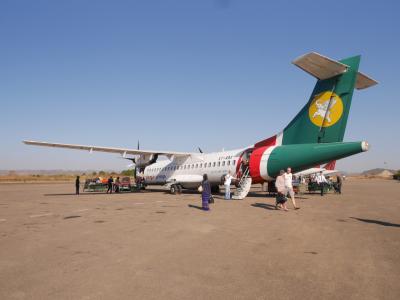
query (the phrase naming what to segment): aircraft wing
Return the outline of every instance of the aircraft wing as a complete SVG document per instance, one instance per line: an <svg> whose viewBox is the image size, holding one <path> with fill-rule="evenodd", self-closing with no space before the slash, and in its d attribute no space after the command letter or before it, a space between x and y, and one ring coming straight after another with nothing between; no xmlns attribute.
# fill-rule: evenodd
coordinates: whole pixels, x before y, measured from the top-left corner
<svg viewBox="0 0 400 300"><path fill-rule="evenodd" d="M101 147L97 146L83 145L69 144L53 143L37 141L28 141L24 140L23 143L30 145L47 147L62 148L72 149L79 150L86 150L90 152L96 151L100 152L117 153L121 154L124 158L127 154L134 155L145 155L154 154L170 156L181 157L187 157L192 155L194 153L184 152L162 151L141 150L125 148Z"/></svg>
<svg viewBox="0 0 400 300"><path fill-rule="evenodd" d="M325 170L323 173L324 175L329 176L337 175L338 174L342 172L338 170Z"/></svg>
<svg viewBox="0 0 400 300"><path fill-rule="evenodd" d="M322 171L326 171L325 170L324 168L312 168L308 169L298 172L293 175L298 176L307 176L309 175L318 173Z"/></svg>
<svg viewBox="0 0 400 300"><path fill-rule="evenodd" d="M335 169L336 170L328 170L324 168L311 168L309 169L308 169L298 172L293 175L298 176L307 176L309 175L318 173L322 171L324 175L328 176L332 176L337 174L341 172L340 171Z"/></svg>

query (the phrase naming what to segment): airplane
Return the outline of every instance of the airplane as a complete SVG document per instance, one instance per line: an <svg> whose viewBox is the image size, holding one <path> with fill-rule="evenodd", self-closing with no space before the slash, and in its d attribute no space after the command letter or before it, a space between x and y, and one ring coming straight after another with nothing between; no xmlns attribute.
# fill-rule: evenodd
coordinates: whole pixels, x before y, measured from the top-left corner
<svg viewBox="0 0 400 300"><path fill-rule="evenodd" d="M311 52L294 59L293 64L316 78L317 82L306 104L283 130L269 138L259 141L252 145L233 150L210 153L145 150L43 142L24 140L24 144L39 146L84 150L91 152L97 151L112 153L119 153L124 158L132 161L143 175L146 185L162 185L173 194L178 193L183 189L193 189L199 186L205 173L207 174L213 191L218 193L222 178L229 172L238 178L237 188L233 198L242 199L247 196L252 184L274 181L279 171L290 166L294 173L302 171L349 156L369 150L369 145L366 141L348 142L343 141L354 89L360 90L376 85L377 81L358 71L360 62L362 56L355 56L339 60L332 59L315 52ZM164 155L167 159L159 160Z"/></svg>
<svg viewBox="0 0 400 300"><path fill-rule="evenodd" d="M319 167L319 166L305 170L298 172L294 173L293 175L297 176L295 177L302 176L307 176L322 172L324 176L332 176L338 174L342 173L341 172L340 170L335 169L336 161L333 161L328 163L323 167Z"/></svg>

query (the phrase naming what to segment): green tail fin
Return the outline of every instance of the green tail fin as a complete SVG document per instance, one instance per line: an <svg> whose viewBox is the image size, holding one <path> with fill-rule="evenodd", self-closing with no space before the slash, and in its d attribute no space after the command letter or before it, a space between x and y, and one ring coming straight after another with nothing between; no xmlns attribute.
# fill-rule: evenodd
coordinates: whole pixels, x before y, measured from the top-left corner
<svg viewBox="0 0 400 300"><path fill-rule="evenodd" d="M333 74L333 77L324 73L327 70L320 68L320 66L304 59L304 64L308 64L309 69L299 66L315 76L312 72L321 74L328 78L318 80L314 89L308 102L290 123L286 127L283 132L282 144L330 143L343 141L346 126L351 104L353 92L357 78L360 60L360 56L349 57L338 62L325 58L328 70ZM339 72L334 68L340 68L341 65L347 67L346 71Z"/></svg>

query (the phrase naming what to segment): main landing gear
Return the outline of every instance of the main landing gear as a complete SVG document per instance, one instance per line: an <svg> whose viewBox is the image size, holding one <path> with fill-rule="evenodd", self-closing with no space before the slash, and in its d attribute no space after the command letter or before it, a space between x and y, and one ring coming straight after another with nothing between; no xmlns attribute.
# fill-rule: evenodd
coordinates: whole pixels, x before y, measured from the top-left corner
<svg viewBox="0 0 400 300"><path fill-rule="evenodd" d="M181 185L177 184L172 184L170 187L170 193L174 195L176 194L180 194L182 192L182 188Z"/></svg>

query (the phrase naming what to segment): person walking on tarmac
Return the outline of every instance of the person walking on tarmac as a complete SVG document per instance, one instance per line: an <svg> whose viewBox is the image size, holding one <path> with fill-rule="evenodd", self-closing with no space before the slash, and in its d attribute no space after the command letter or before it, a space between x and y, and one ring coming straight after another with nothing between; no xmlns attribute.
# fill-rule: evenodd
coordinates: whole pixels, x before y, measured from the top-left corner
<svg viewBox="0 0 400 300"><path fill-rule="evenodd" d="M285 181L284 176L285 172L284 170L280 170L279 176L277 176L275 183L275 185L277 192L275 208L276 209L282 208L286 211L288 211L288 210L286 206L287 197L286 199L287 192L285 186Z"/></svg>
<svg viewBox="0 0 400 300"><path fill-rule="evenodd" d="M199 186L202 196L202 209L206 211L209 211L209 201L211 197L211 188L210 183L209 183L207 174L204 174L203 176L203 180L201 184L201 189Z"/></svg>
<svg viewBox="0 0 400 300"><path fill-rule="evenodd" d="M107 194L110 192L110 194L112 193L113 185L113 178L114 177L110 176L107 182L108 185Z"/></svg>
<svg viewBox="0 0 400 300"><path fill-rule="evenodd" d="M341 174L339 174L337 175L336 184L337 191L340 195L341 194L342 182L342 178Z"/></svg>
<svg viewBox="0 0 400 300"><path fill-rule="evenodd" d="M76 191L76 195L79 195L80 183L80 176L77 176L76 179L75 183Z"/></svg>
<svg viewBox="0 0 400 300"><path fill-rule="evenodd" d="M321 195L322 197L324 193L324 189L326 182L327 184L327 181L324 175L323 174L322 170L316 177L316 181L319 186L319 187L321 191Z"/></svg>
<svg viewBox="0 0 400 300"><path fill-rule="evenodd" d="M282 176L284 176L284 179L286 191L290 196L295 210L298 209L300 208L296 206L294 190L293 189L293 185L292 183L293 179L290 166L289 168L288 166L286 173Z"/></svg>

